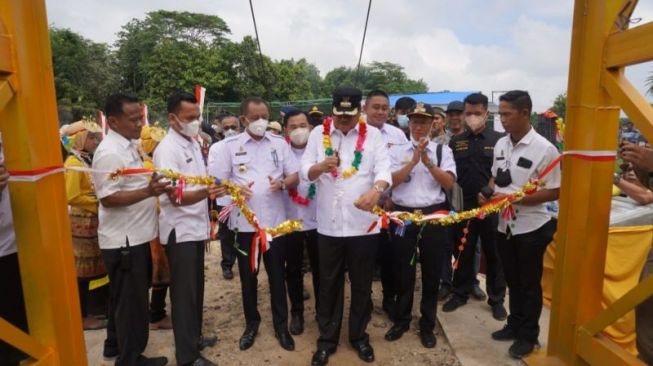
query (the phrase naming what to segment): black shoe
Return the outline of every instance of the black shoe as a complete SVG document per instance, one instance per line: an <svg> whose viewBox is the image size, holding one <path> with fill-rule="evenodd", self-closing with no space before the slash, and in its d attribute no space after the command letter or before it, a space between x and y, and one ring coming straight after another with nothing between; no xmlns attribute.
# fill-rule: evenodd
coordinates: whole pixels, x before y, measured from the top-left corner
<svg viewBox="0 0 653 366"><path fill-rule="evenodd" d="M294 314L296 315L292 315L289 330L290 328L290 333L293 335L299 335L303 333L304 329L304 322L303 315L299 314Z"/></svg>
<svg viewBox="0 0 653 366"><path fill-rule="evenodd" d="M471 294L476 300L481 301L485 301L487 298L487 296L485 292L480 288L478 284L475 284L472 289Z"/></svg>
<svg viewBox="0 0 653 366"><path fill-rule="evenodd" d="M198 344L200 352L201 351L208 347L212 347L216 345L218 341L218 337L214 336L207 337L202 335Z"/></svg>
<svg viewBox="0 0 653 366"><path fill-rule="evenodd" d="M183 365L184 366L218 366L217 363L214 363L200 356L199 358L194 361L194 362Z"/></svg>
<svg viewBox="0 0 653 366"><path fill-rule="evenodd" d="M442 310L445 312L452 312L456 310L458 308L466 304L466 300L455 295L452 297L443 305Z"/></svg>
<svg viewBox="0 0 653 366"><path fill-rule="evenodd" d="M331 353L333 353L326 350L318 350L313 354L311 362L311 366L323 366L328 364L328 360Z"/></svg>
<svg viewBox="0 0 653 366"><path fill-rule="evenodd" d="M243 334L240 339L239 344L240 351L241 350L246 350L250 348L254 343L255 338L257 334L257 329L247 328Z"/></svg>
<svg viewBox="0 0 653 366"><path fill-rule="evenodd" d="M506 310L503 304L496 304L492 306L492 315L494 319L501 321L506 320L508 315Z"/></svg>
<svg viewBox="0 0 653 366"><path fill-rule="evenodd" d="M511 357L518 359L522 359L532 353L536 346L539 347L539 343L536 342L534 343L524 340L516 340L509 349L509 353Z"/></svg>
<svg viewBox="0 0 653 366"><path fill-rule="evenodd" d="M374 351L370 344L366 342L366 343L359 344L354 346L354 347L357 351L358 355L359 358L365 362L366 362L370 363L374 361Z"/></svg>
<svg viewBox="0 0 653 366"><path fill-rule="evenodd" d="M275 335L278 340L281 347L288 351L293 351L295 348L295 343L292 337L288 331L284 331L282 332L276 332Z"/></svg>
<svg viewBox="0 0 653 366"><path fill-rule="evenodd" d="M144 365L149 366L164 366L168 364L168 359L165 357L155 357L151 358L146 358Z"/></svg>
<svg viewBox="0 0 653 366"><path fill-rule="evenodd" d="M119 353L118 348L114 346L109 346L105 344L104 346L103 353L103 359L106 361L110 361L114 360L118 357Z"/></svg>
<svg viewBox="0 0 653 366"><path fill-rule="evenodd" d="M437 345L437 340L433 332L431 331L420 331L420 338L422 345L426 348L433 348Z"/></svg>
<svg viewBox="0 0 653 366"><path fill-rule="evenodd" d="M440 286L438 293L438 300L440 301L444 301L451 293L451 288L450 288L447 286Z"/></svg>
<svg viewBox="0 0 653 366"><path fill-rule="evenodd" d="M516 339L516 335L512 328L507 325L506 325L500 330L496 331L491 334L491 336L494 340L503 341L515 340Z"/></svg>
<svg viewBox="0 0 653 366"><path fill-rule="evenodd" d="M405 332L409 329L409 325L393 325L390 330L386 333L384 338L388 341L393 341L397 340L402 337Z"/></svg>
<svg viewBox="0 0 653 366"><path fill-rule="evenodd" d="M224 268L223 271L223 275L224 279L228 280L232 280L234 277L234 276L233 272L231 268Z"/></svg>

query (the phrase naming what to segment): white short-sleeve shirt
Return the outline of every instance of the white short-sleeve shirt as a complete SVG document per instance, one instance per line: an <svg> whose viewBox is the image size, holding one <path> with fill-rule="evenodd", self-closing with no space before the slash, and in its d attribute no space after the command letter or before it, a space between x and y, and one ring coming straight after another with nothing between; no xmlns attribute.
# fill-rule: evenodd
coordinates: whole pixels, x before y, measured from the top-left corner
<svg viewBox="0 0 653 366"><path fill-rule="evenodd" d="M166 194L159 196L160 207L159 224L159 237L162 244L167 244L171 231L175 229L175 238L177 243L208 240L210 236L209 230L208 203L205 199L190 205L176 207L170 200ZM154 153L153 161L155 166L160 169L169 169L190 176L207 176L207 171L199 143L193 139L187 139L171 127L168 132L157 147ZM185 191L203 190L205 187L186 184Z"/></svg>
<svg viewBox="0 0 653 366"><path fill-rule="evenodd" d="M372 232L368 233L368 228L378 217L355 207L354 202L364 193L373 187L375 181L384 181L392 184L387 144L384 141L379 130L368 124L366 137L363 146L363 156L357 173L348 179L342 179L342 171L350 167L354 157L355 146L358 138L359 128L358 123L355 128L351 130L345 135L333 125L330 136L333 149L339 152L340 164L338 177L334 178L330 173L321 174L316 180L317 190L317 212L318 230L320 234L336 237L345 237L371 235L379 232L378 224ZM306 149L301 161L301 172L303 179L308 180L308 173L311 167L325 159L325 150L323 146L323 126L317 126L311 132Z"/></svg>
<svg viewBox="0 0 653 366"><path fill-rule="evenodd" d="M498 169L509 169L512 183L505 187L500 187L495 183L495 192L509 194L519 190L532 179L536 179L543 170L560 155L557 148L532 128L517 144L512 142L509 135L505 136L498 140L495 146L492 170L493 177L497 176ZM552 218L544 203L536 205L530 205L514 204L516 219L508 222L500 216L498 230L504 234L509 224L511 234L517 235L531 232L539 228ZM560 187L561 175L559 163L553 170L544 177L542 181L545 189L556 189Z"/></svg>
<svg viewBox="0 0 653 366"><path fill-rule="evenodd" d="M289 146L283 137L266 132L262 139L257 141L246 132L225 139L224 148L218 148L218 154L215 158L217 162L211 172L219 179L227 179L238 185L245 185L252 184L253 195L246 203L251 210L255 212L260 226L265 227L274 227L286 220L284 200L285 191L270 192L270 177L277 180L298 172L299 165ZM232 230L236 229L241 232L253 232L254 228L249 224L238 208L234 208L230 216L229 225Z"/></svg>
<svg viewBox="0 0 653 366"><path fill-rule="evenodd" d="M130 246L147 243L157 237L158 233L156 198L150 197L131 205L122 207L105 207L100 202L98 215L99 219L98 236L100 249L114 249L125 247L128 239ZM129 176L121 176L113 180L107 172L128 168L143 168L143 161L137 149L137 142L129 140L111 129L99 145L95 152L92 165L93 169L101 171L103 173L93 173L93 179L97 196L99 200L121 191L132 191L147 187L149 183L149 177L141 175Z"/></svg>
<svg viewBox="0 0 653 366"><path fill-rule="evenodd" d="M396 204L412 208L418 208L430 206L442 203L446 201L446 195L442 189L442 186L435 180L427 167L420 161L413 169L405 182L393 188L392 193L392 201ZM399 170L412 160L415 148L412 142L408 142L401 145L395 145L390 149L391 165L391 170L394 172ZM447 145L442 145L442 155L439 167L443 170L452 174L456 178L456 166L451 149ZM430 141L426 148L428 156L434 164L437 164L437 148L438 144Z"/></svg>
<svg viewBox="0 0 653 366"><path fill-rule="evenodd" d="M220 150L224 148L225 139L219 141L212 145L209 150L208 161L208 171L209 175L216 177L217 175L218 168L220 165L229 164L229 162L220 160L221 153ZM225 195L216 199L216 204L223 207L229 205L232 201L230 195Z"/></svg>
<svg viewBox="0 0 653 366"><path fill-rule="evenodd" d="M303 227L302 231L315 230L317 227L317 206L315 198L314 196L309 202L308 206L302 205L293 201L290 195L286 194L284 197L286 216L289 219L301 219L303 222ZM297 188L297 194L305 198L307 197L309 189L312 183L300 176L300 182ZM305 151L305 148L299 149L291 146L291 149L297 160L300 161Z"/></svg>

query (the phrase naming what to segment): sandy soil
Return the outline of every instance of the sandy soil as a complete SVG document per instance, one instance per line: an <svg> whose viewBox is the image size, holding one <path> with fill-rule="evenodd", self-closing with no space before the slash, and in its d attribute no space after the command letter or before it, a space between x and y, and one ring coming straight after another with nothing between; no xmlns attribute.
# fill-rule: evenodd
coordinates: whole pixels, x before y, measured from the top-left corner
<svg viewBox="0 0 653 366"><path fill-rule="evenodd" d="M234 268L235 276L234 280L228 281L224 280L219 266L220 254L218 243L214 242L206 259L206 283L204 325L204 333L208 335L216 335L220 340L215 347L204 350L203 355L222 366L239 365L309 365L318 334L317 325L314 319L315 313L310 275L304 275L305 288L311 293L311 298L305 302L305 332L299 336L294 336L296 347L295 351L289 352L282 349L274 336L272 324L266 273L263 267L259 274L259 310L263 318L254 346L245 352L238 349L238 341L244 329L244 320L242 309L237 267ZM376 365L445 365L456 366L461 365L439 326L436 332L438 343L435 349L426 349L421 346L416 330L420 291L419 284L416 289L414 317L410 330L399 341L387 342L382 338L392 324L381 310L381 282L373 282L374 311L367 331L370 335L371 345L375 348ZM345 314L338 351L330 357L329 365L365 365L347 341L347 328L349 292L347 287L345 307ZM172 331L151 331L146 356L164 355L168 357L171 365L176 365ZM89 365L111 365L114 363L101 360L102 345L105 335L105 331L86 331L85 335Z"/></svg>

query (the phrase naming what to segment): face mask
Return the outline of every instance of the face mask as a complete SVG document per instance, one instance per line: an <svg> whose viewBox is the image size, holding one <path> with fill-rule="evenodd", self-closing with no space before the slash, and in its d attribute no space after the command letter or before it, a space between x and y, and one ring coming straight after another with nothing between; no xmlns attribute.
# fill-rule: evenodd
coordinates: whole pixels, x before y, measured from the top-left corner
<svg viewBox="0 0 653 366"><path fill-rule="evenodd" d="M397 115L397 121L400 127L404 128L408 126L409 119L407 115Z"/></svg>
<svg viewBox="0 0 653 366"><path fill-rule="evenodd" d="M306 128L300 128L293 130L290 134L290 139L292 143L298 146L302 146L306 144L308 140L310 133L310 131Z"/></svg>
<svg viewBox="0 0 653 366"><path fill-rule="evenodd" d="M249 131L253 134L257 136L264 136L268 126L269 121L264 119L260 118L257 120L249 123L248 127L247 127Z"/></svg>
<svg viewBox="0 0 653 366"><path fill-rule="evenodd" d="M473 132L479 131L484 125L486 119L482 116L471 115L466 117L465 120L466 123Z"/></svg>
<svg viewBox="0 0 653 366"><path fill-rule="evenodd" d="M225 138L237 135L238 133L238 131L234 129L231 129L224 131L224 136Z"/></svg>
<svg viewBox="0 0 653 366"><path fill-rule="evenodd" d="M193 138L193 137L197 136L200 130L201 122L198 120L193 120L193 121L186 123L180 121L181 129L181 133L186 136L189 137Z"/></svg>

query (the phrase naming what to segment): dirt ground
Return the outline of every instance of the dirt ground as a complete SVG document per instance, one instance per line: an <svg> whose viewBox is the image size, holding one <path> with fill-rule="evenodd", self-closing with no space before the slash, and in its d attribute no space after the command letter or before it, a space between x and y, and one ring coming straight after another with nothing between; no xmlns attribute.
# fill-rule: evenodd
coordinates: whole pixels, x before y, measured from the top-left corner
<svg viewBox="0 0 653 366"><path fill-rule="evenodd" d="M209 335L216 335L220 340L217 345L204 351L202 355L222 366L241 365L277 365L282 366L309 365L315 346L318 334L310 274L304 275L304 286L311 294L311 298L305 302L305 330L302 335L294 336L296 347L294 352L288 352L280 347L275 337L272 325L267 277L263 267L259 274L259 310L263 319L254 346L245 352L238 349L238 341L244 329L244 318L242 309L237 266L234 267L235 278L230 281L224 280L219 264L220 254L218 242L213 242L205 261L206 285L204 312L204 334ZM381 310L381 282L373 282L373 295L374 309L367 331L376 356L375 365L434 365L459 366L460 364L440 327L436 328L437 347L433 349L422 348L416 329L418 309L421 289L418 275L413 322L410 330L400 340L393 342L386 342L383 337L392 324ZM349 295L349 288L346 287L345 315L341 332L340 344L336 353L330 357L329 365L365 365L347 341L347 327ZM172 330L151 331L146 355L151 356L163 355L168 357L171 365L176 365ZM113 362L102 361L102 344L106 331L86 331L85 335L89 365L112 365Z"/></svg>

